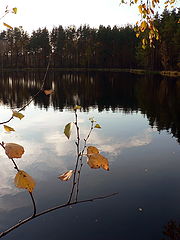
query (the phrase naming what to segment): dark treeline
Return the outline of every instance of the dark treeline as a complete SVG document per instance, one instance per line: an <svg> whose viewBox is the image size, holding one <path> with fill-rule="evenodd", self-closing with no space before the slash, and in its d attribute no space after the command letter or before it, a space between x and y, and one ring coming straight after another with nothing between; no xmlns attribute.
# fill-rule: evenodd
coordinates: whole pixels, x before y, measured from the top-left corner
<svg viewBox="0 0 180 240"><path fill-rule="evenodd" d="M48 58L49 54L52 54L51 67L58 68L138 68L144 68L154 70L178 70L180 67L180 25L178 22L180 15L180 9L177 11L173 10L172 12L164 11L161 16L157 16L155 21L160 33L161 41L155 42L156 48L147 47L144 51L142 48L141 43L143 36L146 32L143 33L141 37L137 39L132 26L120 27L114 26L114 28L101 26L97 29L91 28L87 25L81 26L78 29L73 26L65 28L61 26L55 27L50 32L45 28L34 31L30 35L20 27L13 30L4 31L0 33L0 52L1 56L0 63L1 67L6 68L41 68L47 66Z"/></svg>
<svg viewBox="0 0 180 240"><path fill-rule="evenodd" d="M39 107L47 109L51 107L56 110L68 109L72 110L75 104L81 105L84 111L89 111L90 108L96 108L100 111L108 110L117 111L123 111L125 114L139 111L148 118L150 126L155 126L159 131L166 130L172 133L178 140L180 143L180 110L179 106L180 100L180 82L177 78L173 79L155 75L141 76L128 73L96 72L78 72L74 73L66 72L56 72L49 72L46 80L45 88L49 89L53 88L55 92L51 96L47 97L43 92L32 102ZM30 99L39 89L42 83L44 72L23 72L5 72L2 77L0 74L0 102L13 108L21 107L30 100Z"/></svg>

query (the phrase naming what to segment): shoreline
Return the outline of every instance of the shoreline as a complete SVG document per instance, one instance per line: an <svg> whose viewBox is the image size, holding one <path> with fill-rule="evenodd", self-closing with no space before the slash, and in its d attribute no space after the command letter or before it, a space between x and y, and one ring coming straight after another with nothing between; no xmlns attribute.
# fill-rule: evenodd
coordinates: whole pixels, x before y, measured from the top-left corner
<svg viewBox="0 0 180 240"><path fill-rule="evenodd" d="M152 70L138 69L130 69L112 68L49 68L49 71L53 71L67 72L65 71L74 72L126 72L143 75L146 74L159 74L163 76L174 77L179 77L180 75L180 71L175 71L167 70L161 71L155 70L157 71ZM35 71L46 71L46 68L5 68L0 72L14 72L21 71L19 72L28 71L30 72Z"/></svg>

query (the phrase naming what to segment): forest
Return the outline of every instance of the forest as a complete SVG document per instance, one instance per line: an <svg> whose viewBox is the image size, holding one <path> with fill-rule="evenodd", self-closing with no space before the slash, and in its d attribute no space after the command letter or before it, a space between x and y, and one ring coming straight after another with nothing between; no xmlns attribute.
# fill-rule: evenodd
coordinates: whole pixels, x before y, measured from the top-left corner
<svg viewBox="0 0 180 240"><path fill-rule="evenodd" d="M46 68L50 54L51 58L50 68L91 68L95 69L102 68L115 68L128 69L137 68L151 70L180 70L180 26L179 22L180 14L180 9L170 11L166 10L160 15L156 14L155 19L155 25L159 31L160 39L154 41L154 47L147 46L144 50L142 47L142 38L148 34L148 30L146 30L137 38L134 30L135 26L128 25L124 27L113 26L113 27L100 25L98 29L92 28L88 25L84 25L77 28L74 26L64 27L60 25L53 28L51 32L46 28L35 30L29 35L22 27L7 30L0 33L0 55L1 53L0 64L1 68L21 69L22 68Z"/></svg>

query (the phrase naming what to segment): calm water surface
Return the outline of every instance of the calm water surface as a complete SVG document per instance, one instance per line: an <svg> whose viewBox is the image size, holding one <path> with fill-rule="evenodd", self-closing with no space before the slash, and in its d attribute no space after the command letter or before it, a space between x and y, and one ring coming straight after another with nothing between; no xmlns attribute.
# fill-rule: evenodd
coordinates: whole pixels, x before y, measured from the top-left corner
<svg viewBox="0 0 180 240"><path fill-rule="evenodd" d="M35 179L37 184L34 193L36 199L38 211L63 203L67 200L71 187L71 182L60 182L57 175L74 168L75 160L75 128L69 141L63 133L64 126L74 120L73 106L78 103L83 109L78 115L82 140L87 134L90 126L89 117L94 117L103 129L94 129L88 144L98 148L105 157L109 159L110 168L109 172L99 169L90 169L85 160L82 172L79 199L85 199L118 192L119 194L113 197L91 203L86 203L60 210L38 218L7 235L4 239L11 240L30 240L34 239L53 240L63 239L96 240L153 240L168 239L163 233L165 225L172 220L180 224L180 145L180 79L161 78L157 76L139 76L131 74L113 73L59 73L50 72L48 76L45 89L54 89L54 95L46 96L42 93L29 105L23 113L26 117L21 120L15 119L8 124L17 131L8 135L1 126L1 141L18 143L24 146L25 152L23 158L16 161L19 167L29 173ZM0 148L0 230L4 230L31 214L31 202L26 191L17 189L13 182L16 173L11 162ZM0 78L0 121L6 120L11 114L11 108L22 107L40 87L43 77L43 73L4 73Z"/></svg>

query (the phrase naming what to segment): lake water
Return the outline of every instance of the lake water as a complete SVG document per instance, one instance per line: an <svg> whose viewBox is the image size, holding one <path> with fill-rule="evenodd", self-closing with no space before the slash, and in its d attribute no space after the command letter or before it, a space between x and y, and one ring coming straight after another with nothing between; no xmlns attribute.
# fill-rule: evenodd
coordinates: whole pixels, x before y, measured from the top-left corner
<svg viewBox="0 0 180 240"><path fill-rule="evenodd" d="M86 163L85 156L81 178L79 200L107 195L118 191L118 195L108 198L64 208L40 217L20 227L3 238L9 240L30 240L34 239L53 240L65 239L92 240L153 240L170 239L163 235L164 227L172 220L180 223L180 135L180 80L175 78L165 78L155 75L144 76L125 73L94 72L84 73L49 72L45 85L45 89L53 89L55 93L47 97L43 92L22 112L25 116L22 120L14 119L6 125L13 127L16 131L9 134L1 127L1 137L0 141L17 143L24 146L25 152L22 159L15 160L19 167L30 174L36 181L36 187L34 191L38 212L50 207L67 202L73 180L62 182L57 177L62 173L70 169L74 169L76 156L76 148L75 144L76 136L74 128L69 141L63 133L65 124L74 121L73 105L77 104L82 106L82 110L77 112L82 142L89 130L90 124L89 118L93 117L101 125L102 129L94 129L87 144L96 147L109 160L110 172L102 169L91 169ZM30 198L25 190L17 189L14 185L14 179L16 172L11 162L4 153L3 149L0 149L0 231L4 230L32 214L32 208ZM44 73L22 73L4 73L0 77L0 121L7 120L11 113L11 108L17 109L23 106L40 88Z"/></svg>

